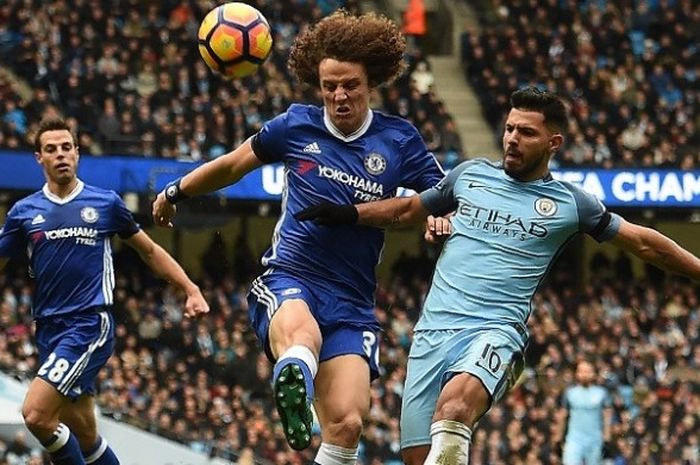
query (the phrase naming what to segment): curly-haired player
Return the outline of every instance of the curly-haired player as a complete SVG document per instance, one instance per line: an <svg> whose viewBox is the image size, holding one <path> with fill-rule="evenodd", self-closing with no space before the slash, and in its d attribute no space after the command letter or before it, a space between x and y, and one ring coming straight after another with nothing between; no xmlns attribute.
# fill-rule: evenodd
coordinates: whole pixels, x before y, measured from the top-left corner
<svg viewBox="0 0 700 465"><path fill-rule="evenodd" d="M265 163L284 162L286 176L281 215L274 231L272 245L261 260L267 270L253 282L249 295L250 320L268 356L275 362L273 374L276 403L289 444L296 450L310 446L313 402L321 425L322 442L315 461L322 465L355 464L363 417L369 412L369 381L378 374L378 323L374 314L375 269L384 241L382 229L357 226L335 229L297 221L292 214L320 201L339 203L359 203L392 197L400 186L422 191L435 185L444 175L414 126L404 120L369 109L371 89L396 77L402 71L405 42L396 24L376 14L355 16L341 10L325 18L300 35L292 47L288 65L301 82L321 88L324 107L294 104L284 113L267 122L260 131L235 150L170 183L154 202L153 215L157 225L171 225L176 201L206 193L238 181L245 174Z"/></svg>

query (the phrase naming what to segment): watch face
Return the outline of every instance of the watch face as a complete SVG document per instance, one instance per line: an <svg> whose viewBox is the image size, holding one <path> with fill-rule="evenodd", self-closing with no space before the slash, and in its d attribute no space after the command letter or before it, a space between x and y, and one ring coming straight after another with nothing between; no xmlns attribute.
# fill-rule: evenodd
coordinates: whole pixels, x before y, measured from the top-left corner
<svg viewBox="0 0 700 465"><path fill-rule="evenodd" d="M166 191L166 196L170 198L174 198L177 194L178 193L178 189L177 185L172 185L168 187Z"/></svg>

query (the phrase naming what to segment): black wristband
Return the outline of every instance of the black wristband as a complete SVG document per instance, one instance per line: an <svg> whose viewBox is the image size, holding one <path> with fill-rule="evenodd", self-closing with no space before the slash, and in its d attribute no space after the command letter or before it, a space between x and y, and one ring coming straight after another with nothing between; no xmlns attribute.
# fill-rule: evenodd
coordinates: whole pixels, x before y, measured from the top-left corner
<svg viewBox="0 0 700 465"><path fill-rule="evenodd" d="M165 195L166 199L169 203L174 204L178 203L178 202L189 198L190 197L181 191L180 185L182 178L177 179L167 184L164 190Z"/></svg>
<svg viewBox="0 0 700 465"><path fill-rule="evenodd" d="M327 226L350 225L357 224L359 217L359 213L356 207L350 204L333 204L329 202L322 202L322 203L310 206L301 211L294 214L295 219L302 221L312 221L316 224Z"/></svg>

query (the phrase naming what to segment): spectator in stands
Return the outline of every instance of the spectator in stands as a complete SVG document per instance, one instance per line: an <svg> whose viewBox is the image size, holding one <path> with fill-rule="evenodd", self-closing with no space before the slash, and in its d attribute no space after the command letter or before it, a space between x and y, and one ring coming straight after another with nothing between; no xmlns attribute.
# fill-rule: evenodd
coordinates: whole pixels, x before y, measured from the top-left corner
<svg viewBox="0 0 700 465"><path fill-rule="evenodd" d="M183 147L188 147L186 159L211 159L223 154L220 149L236 145L257 130L256 125L282 111L294 100L300 100L301 89L291 78L285 64L291 40L308 20L318 18L330 9L343 5L350 11L357 10L357 1L328 0L301 2L254 2L266 15L275 29L275 50L265 66L252 78L230 84L219 77L211 74L191 46L191 34L210 5L188 1L154 4L146 7L129 3L108 11L81 0L62 16L54 12L64 10L64 2L52 0L32 10L20 0L12 0L3 5L8 17L5 46L8 50L10 68L21 79L11 78L13 83L24 79L32 88L30 93L24 92L17 109L26 113L27 133L13 132L4 121L5 109L0 106L0 147L21 148L31 145L31 132L46 108L35 108L54 104L61 115L79 118L79 130L101 143L107 153L129 153L182 158ZM113 98L116 113L132 112L121 98L134 92L137 106L148 107L152 115L161 115L149 123L140 118L134 118L134 134L128 126L124 134L114 121L100 132L97 126L106 99ZM226 131L208 137L207 144L203 143L192 122L198 116L209 118L213 100L223 103L227 113L244 114L251 120L243 124L235 120ZM38 28L36 20L28 27L29 19L40 17L47 22L48 28ZM187 108L187 117L181 125L175 121L183 108ZM409 80L401 80L396 84L402 92L407 92ZM221 89L232 89L234 95L220 96ZM133 143L155 137L155 143ZM55 31L45 38L43 30ZM83 18L90 18L89 24L80 23ZM246 99L248 91L257 98ZM173 126L177 135L173 135L168 125ZM117 46L123 38L125 46Z"/></svg>
<svg viewBox="0 0 700 465"><path fill-rule="evenodd" d="M409 46L421 50L423 45L423 39L427 32L425 5L423 0L409 0L407 7L403 14L403 26L402 31L409 39Z"/></svg>
<svg viewBox="0 0 700 465"><path fill-rule="evenodd" d="M621 1L611 1L600 4L586 2L559 4L553 2L539 5L532 15L523 1L510 2L496 2L495 8L500 14L500 21L488 25L482 34L467 33L462 41L462 57L468 77L482 103L487 118L494 128L499 127L506 102L505 95L512 85L504 85L507 81L540 83L572 98L577 127L584 128L585 143L596 146L594 159L597 166L648 166L662 164L666 167L679 167L684 157L656 154L660 161L650 158L660 145L665 143L673 154L687 149L689 144L697 151L697 131L683 131L686 118L670 115L686 115L698 112L697 81L689 70L698 66L698 56L693 47L700 37L698 31L678 25L677 17L698 17L700 5L685 1L682 8L677 8L670 2L638 2L633 8ZM565 148L560 161L569 165L581 159L581 154L569 155L568 150L579 150L572 146ZM675 134L692 134L691 144ZM635 19L625 29L627 16ZM491 16L484 14L483 20L488 21ZM642 118L649 120L645 125L640 122ZM617 137L628 129L623 138Z"/></svg>

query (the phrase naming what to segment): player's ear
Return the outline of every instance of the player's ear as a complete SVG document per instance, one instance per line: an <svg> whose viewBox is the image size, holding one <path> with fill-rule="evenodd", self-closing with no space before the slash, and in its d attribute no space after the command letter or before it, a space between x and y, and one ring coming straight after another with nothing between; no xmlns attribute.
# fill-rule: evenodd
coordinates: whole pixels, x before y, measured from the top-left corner
<svg viewBox="0 0 700 465"><path fill-rule="evenodd" d="M563 135L558 133L555 133L550 137L549 142L550 153L554 153L558 151L561 147L563 143Z"/></svg>
<svg viewBox="0 0 700 465"><path fill-rule="evenodd" d="M35 159L37 163L41 165L41 156L40 152L34 152Z"/></svg>

